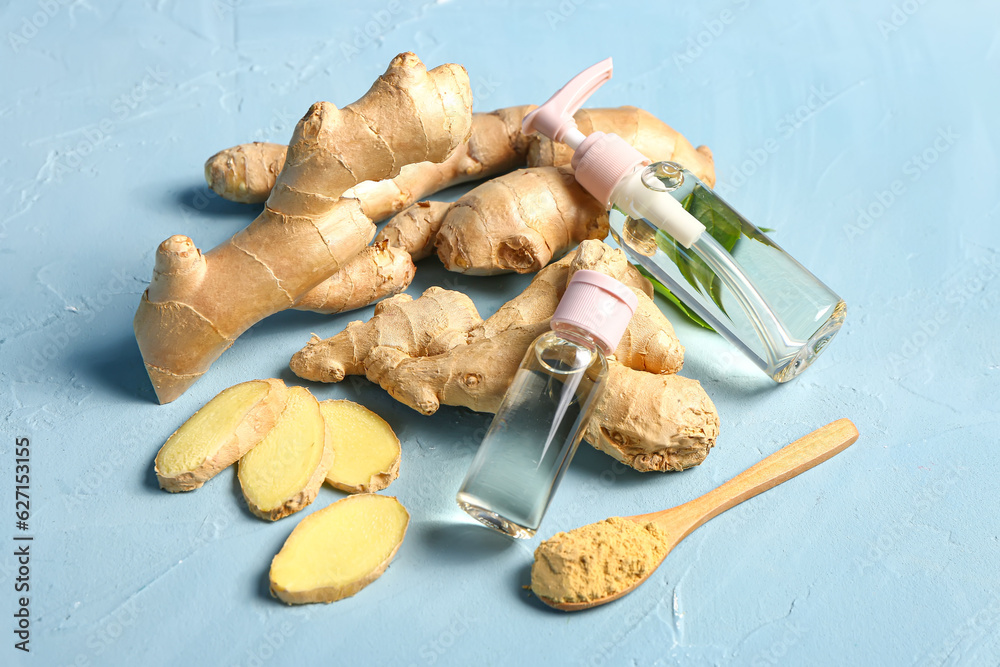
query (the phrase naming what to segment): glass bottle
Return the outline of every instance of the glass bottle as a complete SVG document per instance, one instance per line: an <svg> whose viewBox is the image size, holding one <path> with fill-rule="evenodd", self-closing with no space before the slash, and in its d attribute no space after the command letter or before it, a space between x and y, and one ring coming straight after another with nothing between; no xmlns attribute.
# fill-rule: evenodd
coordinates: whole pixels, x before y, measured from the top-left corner
<svg viewBox="0 0 1000 667"><path fill-rule="evenodd" d="M634 167L635 175L627 175L612 194L609 218L612 236L630 258L666 286L692 310L778 382L788 381L807 368L842 326L847 308L842 299L689 171L670 161ZM706 228L688 247L669 234L669 223L642 200L649 197L671 197ZM641 190L630 184L636 181L641 182Z"/></svg>
<svg viewBox="0 0 1000 667"><path fill-rule="evenodd" d="M606 356L613 353L638 303L634 292L619 282L597 271L576 271L551 321L551 329L537 338L530 346L509 387L460 488L456 498L460 507L479 522L517 539L532 537L538 528L555 491L582 438L593 409L604 388L607 371Z"/></svg>
<svg viewBox="0 0 1000 667"><path fill-rule="evenodd" d="M611 234L631 259L669 288L682 302L749 357L776 382L787 382L807 368L842 326L847 308L841 298L731 207L688 170L673 162L652 163L617 135L595 132L585 136L577 127L572 115L612 75L610 58L578 74L543 105L524 117L523 132L540 132L575 149L572 161L577 181L608 208Z"/></svg>

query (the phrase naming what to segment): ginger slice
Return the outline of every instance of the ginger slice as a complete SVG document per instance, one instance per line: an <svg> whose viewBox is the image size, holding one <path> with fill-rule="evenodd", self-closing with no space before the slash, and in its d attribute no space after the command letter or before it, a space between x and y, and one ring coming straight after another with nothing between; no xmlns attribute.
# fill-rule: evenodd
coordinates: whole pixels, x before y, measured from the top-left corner
<svg viewBox="0 0 1000 667"><path fill-rule="evenodd" d="M276 423L264 439L240 459L238 476L244 496L251 511L258 517L274 521L297 511L313 501L333 461L333 452L327 440L325 424L317 401L306 388L292 386L288 391L287 403Z"/></svg>
<svg viewBox="0 0 1000 667"><path fill-rule="evenodd" d="M326 482L335 488L350 493L379 491L387 487L398 475L401 450L399 440L389 425L379 416L363 406L348 400L324 400L320 405L334 453L334 462L326 476Z"/></svg>
<svg viewBox="0 0 1000 667"><path fill-rule="evenodd" d="M271 594L289 604L331 602L352 596L379 577L390 563L403 540L409 521L409 514L396 498L371 494L360 494L347 497L303 519L290 535L272 562L269 575Z"/></svg>
<svg viewBox="0 0 1000 667"><path fill-rule="evenodd" d="M169 437L156 456L154 467L161 488L171 492L181 492L197 489L225 468L234 463L257 444L270 431L284 407L288 391L282 380L266 379L241 383L222 391L193 415Z"/></svg>

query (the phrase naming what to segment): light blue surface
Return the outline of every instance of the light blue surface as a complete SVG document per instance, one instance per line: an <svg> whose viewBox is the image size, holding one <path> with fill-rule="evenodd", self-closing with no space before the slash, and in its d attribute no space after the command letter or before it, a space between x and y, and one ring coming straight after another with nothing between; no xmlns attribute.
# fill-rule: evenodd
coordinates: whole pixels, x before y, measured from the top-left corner
<svg viewBox="0 0 1000 667"><path fill-rule="evenodd" d="M996 664L1000 659L1000 563L997 449L1000 287L997 92L1000 8L995 2L755 2L653 3L597 2L299 3L233 1L63 2L0 2L0 358L2 366L0 465L0 664L64 665L441 664ZM385 415L403 440L402 476L390 489L413 513L409 535L387 574L352 599L290 610L266 595L269 560L302 516L340 497L326 487L304 513L270 525L248 515L230 470L196 493L171 496L157 490L150 463L161 442L196 408L228 385L261 375L292 379L286 361L314 331L328 336L372 309L335 318L291 312L272 317L241 338L196 386L170 406L156 406L132 334L131 321L160 240L183 232L208 249L248 223L255 211L206 194L201 163L216 150L251 139L286 141L296 120L319 98L343 105L359 97L398 51L415 50L430 65L459 62L470 70L478 110L541 101L580 68L612 54L616 77L592 99L593 106L641 105L715 152L721 193L847 299L847 327L811 369L788 386L775 386L716 337L673 318L688 352L684 374L701 380L722 416L719 444L701 467L681 474L637 474L583 447L548 513L540 538L609 516L667 508L707 491L804 433L841 416L855 420L863 437L843 455L715 519L683 542L648 583L618 603L575 616L550 612L522 590L537 540L512 543L463 520L452 499L489 417L454 408L423 419L363 380L312 388L319 398L352 397ZM14 650L14 436L31 437L31 655ZM446 273L430 259L421 264L411 294L437 283L469 292L485 315L518 291L530 277L475 278Z"/></svg>

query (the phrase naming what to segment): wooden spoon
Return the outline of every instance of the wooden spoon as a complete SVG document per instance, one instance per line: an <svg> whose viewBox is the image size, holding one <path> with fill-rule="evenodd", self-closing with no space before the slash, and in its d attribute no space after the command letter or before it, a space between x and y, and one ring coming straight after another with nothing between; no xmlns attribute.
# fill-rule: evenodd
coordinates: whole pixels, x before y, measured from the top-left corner
<svg viewBox="0 0 1000 667"><path fill-rule="evenodd" d="M761 493L807 470L841 452L857 440L859 432L849 419L839 419L793 442L717 488L691 501L667 510L623 518L643 525L652 521L668 535L664 541L666 550L658 563L647 571L643 577L628 587L605 597L584 602L559 602L539 596L548 606L565 611L583 610L613 601L632 591L648 578L673 548L702 524L740 503Z"/></svg>

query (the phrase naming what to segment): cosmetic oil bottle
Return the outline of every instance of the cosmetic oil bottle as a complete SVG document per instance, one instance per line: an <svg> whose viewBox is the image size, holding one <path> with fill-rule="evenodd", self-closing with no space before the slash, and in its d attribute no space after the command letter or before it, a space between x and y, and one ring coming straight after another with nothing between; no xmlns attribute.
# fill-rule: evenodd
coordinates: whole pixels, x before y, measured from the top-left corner
<svg viewBox="0 0 1000 667"><path fill-rule="evenodd" d="M457 494L458 505L478 521L512 537L529 538L535 534L552 497L583 436L591 412L604 389L607 372L606 356L613 354L637 306L637 296L624 284L597 271L579 270L573 276L550 322L551 329L533 341L510 385Z"/></svg>
<svg viewBox="0 0 1000 667"><path fill-rule="evenodd" d="M579 74L544 104L526 116L522 127L526 135L536 131L575 150L572 162L578 182L608 208L612 237L631 259L671 290L680 300L778 382L789 381L808 367L843 325L846 307L842 299L689 171L674 162L651 163L618 135L595 132L584 136L572 117L588 97L611 77L612 65L610 57Z"/></svg>

